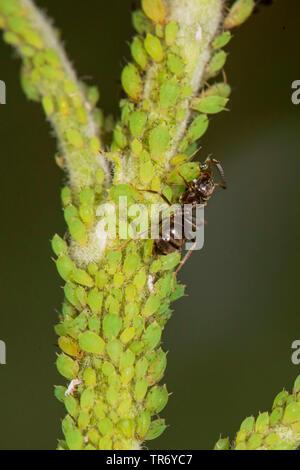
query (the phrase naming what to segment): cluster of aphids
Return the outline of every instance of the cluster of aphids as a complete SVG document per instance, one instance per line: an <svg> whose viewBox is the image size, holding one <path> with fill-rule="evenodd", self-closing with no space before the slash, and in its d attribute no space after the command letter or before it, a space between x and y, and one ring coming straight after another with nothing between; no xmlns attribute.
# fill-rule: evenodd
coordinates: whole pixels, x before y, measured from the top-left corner
<svg viewBox="0 0 300 470"><path fill-rule="evenodd" d="M190 204L192 210L197 208L197 206L202 205L206 206L208 201L218 186L226 190L227 185L225 181L223 169L219 161L208 157L205 162L199 164L200 176L192 181L188 181L178 172L185 185L185 190L178 201L183 209L185 204ZM181 250L188 240L183 234L183 228L191 222L185 219L187 216L184 210L182 210L180 224L175 218L175 214L171 212L170 219L170 229L168 237L164 237L162 233L162 225L163 221L160 222L160 237L154 243L154 251L156 254L165 255ZM217 167L222 180L221 184L214 181L214 165ZM193 244L192 246L180 264L175 274L176 274L186 261L193 251ZM169 206L173 204L162 194L158 193ZM156 193L156 191L146 190L147 192Z"/></svg>

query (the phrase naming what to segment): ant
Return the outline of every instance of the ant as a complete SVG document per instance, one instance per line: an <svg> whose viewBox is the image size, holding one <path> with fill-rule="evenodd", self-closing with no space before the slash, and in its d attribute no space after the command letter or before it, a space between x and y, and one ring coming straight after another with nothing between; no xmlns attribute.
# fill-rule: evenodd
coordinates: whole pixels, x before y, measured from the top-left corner
<svg viewBox="0 0 300 470"><path fill-rule="evenodd" d="M180 205L183 209L185 204L190 204L193 211L200 205L206 206L209 200L217 187L224 189L227 188L223 169L219 161L208 157L204 163L200 163L199 167L201 172L199 177L191 181L187 181L178 170L178 173L184 183L186 188L179 200ZM187 241L185 235L181 236L183 227L188 223L195 227L192 216L192 221L186 219L185 211L182 211L178 225L175 212L170 215L170 234L165 237L162 233L163 219L160 223L160 237L154 243L154 253L160 255L165 255L179 251L183 248ZM195 247L196 242L193 238L193 244L179 265L173 276L172 283L178 272L187 261ZM217 167L223 183L215 183L214 179L213 164ZM172 206L171 202L163 194L153 190L139 190L161 195L159 196L170 206Z"/></svg>

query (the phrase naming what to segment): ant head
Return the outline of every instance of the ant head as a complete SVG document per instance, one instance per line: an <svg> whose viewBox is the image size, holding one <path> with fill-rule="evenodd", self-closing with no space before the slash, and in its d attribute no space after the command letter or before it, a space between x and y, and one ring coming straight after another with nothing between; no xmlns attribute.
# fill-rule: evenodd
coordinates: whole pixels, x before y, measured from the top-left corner
<svg viewBox="0 0 300 470"><path fill-rule="evenodd" d="M210 157L207 157L204 163L200 163L199 167L201 172L206 173L211 173L212 171L212 161Z"/></svg>

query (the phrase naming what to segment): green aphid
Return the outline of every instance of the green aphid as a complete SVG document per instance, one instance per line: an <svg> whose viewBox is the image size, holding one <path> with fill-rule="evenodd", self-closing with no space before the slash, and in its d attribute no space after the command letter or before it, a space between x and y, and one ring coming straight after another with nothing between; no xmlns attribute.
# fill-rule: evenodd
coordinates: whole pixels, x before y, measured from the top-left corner
<svg viewBox="0 0 300 470"><path fill-rule="evenodd" d="M124 435L126 437L130 438L133 436L134 430L134 423L133 419L128 418L124 418L119 421L118 426L117 426Z"/></svg>
<svg viewBox="0 0 300 470"><path fill-rule="evenodd" d="M152 322L147 328L143 337L143 340L145 344L148 348L150 350L154 349L159 343L161 339L162 332L162 328L161 327L157 322Z"/></svg>
<svg viewBox="0 0 300 470"><path fill-rule="evenodd" d="M94 155L98 155L100 153L101 143L99 139L95 136L91 138L89 142L89 147L91 151Z"/></svg>
<svg viewBox="0 0 300 470"><path fill-rule="evenodd" d="M298 402L290 402L286 407L282 420L282 424L287 425L296 422L300 420L300 403Z"/></svg>
<svg viewBox="0 0 300 470"><path fill-rule="evenodd" d="M165 81L160 90L159 98L161 107L165 109L167 109L175 106L180 94L180 89L178 84L176 80L170 79L172 80L169 80Z"/></svg>
<svg viewBox="0 0 300 470"><path fill-rule="evenodd" d="M95 287L89 291L87 298L87 302L93 313L100 313L101 311L103 299L103 293L101 292Z"/></svg>
<svg viewBox="0 0 300 470"><path fill-rule="evenodd" d="M167 179L168 183L179 185L183 185L183 181L181 175L188 181L192 181L194 179L198 178L200 175L199 163L197 162L186 162L188 163L184 163L172 171L171 172Z"/></svg>
<svg viewBox="0 0 300 470"><path fill-rule="evenodd" d="M222 48L226 45L228 44L232 37L231 33L229 31L225 31L216 37L212 44L213 48L214 49L216 50Z"/></svg>
<svg viewBox="0 0 300 470"><path fill-rule="evenodd" d="M259 434L252 434L248 440L247 443L247 450L255 450L259 447L261 446L263 437Z"/></svg>
<svg viewBox="0 0 300 470"><path fill-rule="evenodd" d="M81 306L76 295L76 285L71 282L68 281L65 285L64 288L64 293L66 298L70 303L71 304L78 309L80 309Z"/></svg>
<svg viewBox="0 0 300 470"><path fill-rule="evenodd" d="M67 388L63 386L54 386L54 394L57 399L61 402L64 403L65 399L65 393L67 390Z"/></svg>
<svg viewBox="0 0 300 470"><path fill-rule="evenodd" d="M269 425L269 414L266 412L262 413L261 412L256 420L255 428L255 432L262 433L263 433L268 429Z"/></svg>
<svg viewBox="0 0 300 470"><path fill-rule="evenodd" d="M105 349L105 343L103 339L95 333L91 331L86 331L79 336L79 345L81 349L89 353L91 353L99 355L103 354L103 353Z"/></svg>
<svg viewBox="0 0 300 470"><path fill-rule="evenodd" d="M116 407L119 401L119 391L113 387L109 387L106 393L106 399L108 403L111 407Z"/></svg>
<svg viewBox="0 0 300 470"><path fill-rule="evenodd" d="M29 24L27 19L19 16L15 16L8 18L7 22L9 29L18 34L22 34L24 30L25 30L28 28ZM1 7L2 9L2 4Z"/></svg>
<svg viewBox="0 0 300 470"><path fill-rule="evenodd" d="M118 300L111 295L109 295L106 300L105 303L105 309L109 311L110 314L119 314L120 306L120 304Z"/></svg>
<svg viewBox="0 0 300 470"><path fill-rule="evenodd" d="M125 369L133 365L135 360L135 354L129 349L126 350L126 351L122 353L120 360L120 369L124 370Z"/></svg>
<svg viewBox="0 0 300 470"><path fill-rule="evenodd" d="M100 94L99 90L96 86L92 86L88 88L87 94L87 98L89 102L92 107L96 106L96 105L100 98Z"/></svg>
<svg viewBox="0 0 300 470"><path fill-rule="evenodd" d="M99 289L103 289L107 284L108 280L108 276L106 272L104 270L100 270L96 273L95 277L95 281L96 285Z"/></svg>
<svg viewBox="0 0 300 470"><path fill-rule="evenodd" d="M135 333L135 328L133 327L127 327L122 333L120 337L121 342L125 344L126 344L131 341L134 337Z"/></svg>
<svg viewBox="0 0 300 470"><path fill-rule="evenodd" d="M168 393L166 387L167 386L154 386L156 387L152 387L147 395L146 402L146 408L151 412L154 414L160 413L166 405L168 400Z"/></svg>
<svg viewBox="0 0 300 470"><path fill-rule="evenodd" d="M159 296L152 294L151 294L146 301L146 302L142 310L142 315L147 318L154 314L159 308L160 304L161 304L161 300Z"/></svg>
<svg viewBox="0 0 300 470"><path fill-rule="evenodd" d="M105 337L109 340L111 340L118 336L122 326L122 318L117 315L113 314L108 314L104 316L103 321L103 333Z"/></svg>
<svg viewBox="0 0 300 470"><path fill-rule="evenodd" d="M148 33L146 37L144 42L144 46L147 52L154 61L159 63L163 60L164 56L162 45L160 39L150 33Z"/></svg>
<svg viewBox="0 0 300 470"><path fill-rule="evenodd" d="M79 404L77 400L71 395L67 395L69 396L66 396L64 403L67 411L72 417L76 419L79 413Z"/></svg>
<svg viewBox="0 0 300 470"><path fill-rule="evenodd" d="M142 0L142 7L145 13L150 19L156 23L164 23L166 16L166 11L165 6L163 0Z"/></svg>
<svg viewBox="0 0 300 470"><path fill-rule="evenodd" d="M70 417L72 416L67 415L62 421L62 430L65 436L66 434L66 433L71 431L73 430L75 425L74 420Z"/></svg>
<svg viewBox="0 0 300 470"><path fill-rule="evenodd" d="M72 261L68 256L63 254L64 255L60 255L56 261L56 265L59 275L66 281L71 280L73 274L75 270L75 267Z"/></svg>
<svg viewBox="0 0 300 470"><path fill-rule="evenodd" d="M127 145L128 144L127 139L125 135L122 130L121 126L117 126L114 131L113 134L113 141L116 146L120 149L124 149Z"/></svg>
<svg viewBox="0 0 300 470"><path fill-rule="evenodd" d="M123 347L122 343L118 340L115 339L107 343L106 350L107 348L107 352L110 358L113 362L118 363L120 359L121 355L123 351Z"/></svg>
<svg viewBox="0 0 300 470"><path fill-rule="evenodd" d="M39 101L40 99L40 92L38 88L35 84L33 84L25 68L23 67L22 66L21 73L21 86L24 92L28 99L35 101Z"/></svg>
<svg viewBox="0 0 300 470"><path fill-rule="evenodd" d="M202 137L206 131L208 127L209 123L209 121L206 115L205 114L201 114L192 122L188 130L187 134L187 138L191 141L195 141Z"/></svg>
<svg viewBox="0 0 300 470"><path fill-rule="evenodd" d="M44 44L41 38L37 32L29 28L22 31L22 35L27 43L31 46L32 46L38 49L42 49L44 46Z"/></svg>
<svg viewBox="0 0 300 470"><path fill-rule="evenodd" d="M77 286L76 289L76 295L82 307L85 307L87 303L87 294L85 288L81 286Z"/></svg>
<svg viewBox="0 0 300 470"><path fill-rule="evenodd" d="M94 333L98 333L100 332L101 322L100 317L96 315L92 315L88 320L88 324L89 330L96 332Z"/></svg>
<svg viewBox="0 0 300 470"><path fill-rule="evenodd" d="M83 437L78 429L74 429L65 433L66 442L69 449L70 450L82 450L83 444Z"/></svg>
<svg viewBox="0 0 300 470"><path fill-rule="evenodd" d="M136 111L130 115L129 123L130 131L133 137L140 138L142 135L144 131L147 119L147 116L145 112L141 111Z"/></svg>
<svg viewBox="0 0 300 470"><path fill-rule="evenodd" d="M22 7L21 3L16 0L1 0L0 4L1 10L2 13L6 15L15 15L17 18L22 12L23 7Z"/></svg>
<svg viewBox="0 0 300 470"><path fill-rule="evenodd" d="M100 432L103 436L107 436L112 434L113 430L113 424L111 420L107 418L102 418L104 419L99 420L97 424Z"/></svg>
<svg viewBox="0 0 300 470"><path fill-rule="evenodd" d="M112 439L108 437L104 437L100 439L98 449L101 450L112 450Z"/></svg>
<svg viewBox="0 0 300 470"><path fill-rule="evenodd" d="M281 407L278 407L274 408L270 416L270 427L274 426L281 421L281 419L283 415L283 408Z"/></svg>
<svg viewBox="0 0 300 470"><path fill-rule="evenodd" d="M130 276L136 271L139 269L141 261L140 256L136 254L130 254L128 255L127 255L124 261L123 268L123 272L125 275L126 276Z"/></svg>
<svg viewBox="0 0 300 470"><path fill-rule="evenodd" d="M67 223L68 224L72 222L73 220L77 219L79 214L77 209L74 205L70 204L65 208L64 213L64 217Z"/></svg>
<svg viewBox="0 0 300 470"><path fill-rule="evenodd" d="M161 270L165 271L174 269L179 263L180 261L180 253L171 253L171 254L164 256L161 259Z"/></svg>
<svg viewBox="0 0 300 470"><path fill-rule="evenodd" d="M294 383L293 392L293 393L297 393L300 392L300 374L296 379Z"/></svg>
<svg viewBox="0 0 300 470"><path fill-rule="evenodd" d="M62 188L61 193L61 199L64 207L66 207L72 203L72 195L71 191L69 187L66 186Z"/></svg>
<svg viewBox="0 0 300 470"><path fill-rule="evenodd" d="M142 81L137 68L132 64L128 64L130 65L125 66L122 72L121 77L121 82L123 87L125 91L129 96L131 98L135 101L139 101L142 93Z"/></svg>
<svg viewBox="0 0 300 470"><path fill-rule="evenodd" d="M78 218L73 218L72 220L68 222L68 227L71 235L74 239L76 241L81 245L85 245L87 241L87 233L85 224ZM70 207L72 206L67 206Z"/></svg>
<svg viewBox="0 0 300 470"><path fill-rule="evenodd" d="M139 196L138 192L133 189L129 184L120 184L113 186L110 190L110 195L113 200L117 203L119 203L119 198L122 196L126 196L128 204L130 204L135 201L135 199Z"/></svg>
<svg viewBox="0 0 300 470"><path fill-rule="evenodd" d="M252 13L256 5L256 0L236 0L233 5L232 5L228 14L225 18L224 25L224 29L231 29L240 25L245 22Z"/></svg>
<svg viewBox="0 0 300 470"><path fill-rule="evenodd" d="M90 275L95 276L98 271L98 267L96 263L90 262L88 265L88 270L89 274L92 274Z"/></svg>
<svg viewBox="0 0 300 470"><path fill-rule="evenodd" d="M76 357L80 357L80 353L77 342L73 339L67 336L62 336L58 338L58 344L62 351L70 356Z"/></svg>
<svg viewBox="0 0 300 470"><path fill-rule="evenodd" d="M133 366L129 366L128 368L122 369L121 376L122 385L125 387L130 383L134 376L134 368Z"/></svg>
<svg viewBox="0 0 300 470"><path fill-rule="evenodd" d="M149 358L150 365L149 366L147 373L147 380L150 386L158 382L162 377L166 368L167 362L166 355L161 348L156 352L152 352L150 357Z"/></svg>
<svg viewBox="0 0 300 470"><path fill-rule="evenodd" d="M20 37L18 35L14 33L9 31L5 31L3 34L3 40L7 43L11 45L17 46L20 45L21 41Z"/></svg>
<svg viewBox="0 0 300 470"><path fill-rule="evenodd" d="M278 406L284 406L289 396L289 394L286 390L282 390L284 391L278 393L274 400L273 404L273 408L277 407Z"/></svg>
<svg viewBox="0 0 300 470"><path fill-rule="evenodd" d="M64 96L61 96L58 101L58 104L60 112L62 116L67 116L69 114L70 108L69 104L67 100Z"/></svg>
<svg viewBox="0 0 300 470"><path fill-rule="evenodd" d="M206 73L206 79L211 78L218 74L223 67L224 67L227 57L227 53L225 53L222 49L214 54L207 67L206 70L205 75Z"/></svg>
<svg viewBox="0 0 300 470"><path fill-rule="evenodd" d="M137 426L136 431L138 435L141 439L143 439L147 433L150 427L151 421L151 416L148 410L142 410L139 415L137 419Z"/></svg>
<svg viewBox="0 0 300 470"><path fill-rule="evenodd" d="M117 272L114 276L113 281L114 285L116 288L120 288L123 284L125 280L125 277L123 273L119 272Z"/></svg>
<svg viewBox="0 0 300 470"><path fill-rule="evenodd" d="M149 161L141 163L140 167L139 176L140 174L141 183L145 186L146 186L153 180L155 172L153 164L152 165L151 161Z"/></svg>
<svg viewBox="0 0 300 470"><path fill-rule="evenodd" d="M160 157L167 149L170 141L170 137L168 129L162 125L160 125L152 130L149 137L149 145L151 154L154 159Z"/></svg>
<svg viewBox="0 0 300 470"><path fill-rule="evenodd" d="M86 388L81 395L80 400L80 405L81 409L83 409L90 410L93 406L95 399L95 392L93 388Z"/></svg>
<svg viewBox="0 0 300 470"><path fill-rule="evenodd" d="M45 112L46 116L50 117L54 112L54 103L51 97L47 95L42 98L42 105Z"/></svg>
<svg viewBox="0 0 300 470"><path fill-rule="evenodd" d="M134 396L136 400L136 401L140 402L143 401L148 389L148 383L146 379L146 378L143 377L136 381L134 389Z"/></svg>
<svg viewBox="0 0 300 470"><path fill-rule="evenodd" d="M277 445L280 440L280 439L279 435L275 433L272 433L267 436L266 437L264 443L267 447L269 447L273 448Z"/></svg>
<svg viewBox="0 0 300 470"><path fill-rule="evenodd" d="M224 110L226 105L228 101L228 99L221 96L209 96L205 97L195 98L192 103L192 109L194 109L202 113L209 114L215 114L220 112Z"/></svg>
<svg viewBox="0 0 300 470"><path fill-rule="evenodd" d="M168 46L170 46L175 42L178 32L179 29L177 24L175 21L171 21L166 25L165 32L165 39Z"/></svg>
<svg viewBox="0 0 300 470"><path fill-rule="evenodd" d="M227 83L223 82L218 82L220 83L216 83L208 88L203 92L201 93L201 97L214 96L219 96L224 98L228 98L230 96L231 92L231 88Z"/></svg>
<svg viewBox="0 0 300 470"><path fill-rule="evenodd" d="M142 290L146 282L147 278L147 277L144 267L142 270L141 268L135 276L133 281L138 291Z"/></svg>
<svg viewBox="0 0 300 470"><path fill-rule="evenodd" d="M84 429L87 428L88 425L90 420L90 415L88 410L81 410L78 417L78 426L80 429ZM89 444L85 448L85 450L90 450L95 448Z"/></svg>
<svg viewBox="0 0 300 470"><path fill-rule="evenodd" d="M183 285L178 285L174 291L172 293L170 297L171 302L175 301L183 296L185 291L185 286Z"/></svg>
<svg viewBox="0 0 300 470"><path fill-rule="evenodd" d="M65 240L64 240L57 234L55 234L51 241L51 246L54 253L58 256L67 254L68 250L67 244Z"/></svg>
<svg viewBox="0 0 300 470"><path fill-rule="evenodd" d="M150 274L154 274L160 271L161 269L162 264L161 259L156 259L158 260L154 260L150 267Z"/></svg>
<svg viewBox="0 0 300 470"><path fill-rule="evenodd" d="M94 282L92 278L87 272L82 269L81 269L78 268L73 271L72 278L73 281L81 285L88 287L92 287L94 286Z"/></svg>
<svg viewBox="0 0 300 470"><path fill-rule="evenodd" d="M144 357L142 357L136 362L135 369L135 374L137 379L141 378L141 377L145 376L146 373L149 366L149 364L148 360Z"/></svg>
<svg viewBox="0 0 300 470"><path fill-rule="evenodd" d="M146 70L148 63L148 56L145 50L143 43L141 39L137 37L135 37L131 45L131 53L133 58L138 65L144 70Z"/></svg>
<svg viewBox="0 0 300 470"><path fill-rule="evenodd" d="M110 363L111 362L105 361L102 366L102 370L103 374L107 376L107 377L111 376L115 374L115 370L114 366Z"/></svg>
<svg viewBox="0 0 300 470"><path fill-rule="evenodd" d="M73 360L69 357L64 354L60 354L57 358L56 363L57 368L59 373L69 380L71 380L77 377L79 371L79 367L78 363Z"/></svg>
<svg viewBox="0 0 300 470"><path fill-rule="evenodd" d="M95 370L93 368L89 367L84 370L83 378L86 386L89 387L95 387L97 383L97 379Z"/></svg>
<svg viewBox="0 0 300 470"><path fill-rule="evenodd" d="M165 420L163 419L158 419L156 420L155 420L151 423L150 428L145 437L145 440L152 440L158 438L165 430L167 426L166 427Z"/></svg>
<svg viewBox="0 0 300 470"><path fill-rule="evenodd" d="M246 430L249 434L253 432L255 423L255 418L253 416L245 418L243 422L241 423L240 430Z"/></svg>
<svg viewBox="0 0 300 470"><path fill-rule="evenodd" d="M132 352L137 355L141 354L143 350L145 345L144 345L143 341L135 341L131 343L129 347Z"/></svg>
<svg viewBox="0 0 300 470"><path fill-rule="evenodd" d="M71 145L78 149L83 147L83 139L80 133L76 129L68 128L66 131L66 135L67 139Z"/></svg>
<svg viewBox="0 0 300 470"><path fill-rule="evenodd" d="M215 445L214 450L229 450L230 448L230 442L229 438L220 438Z"/></svg>
<svg viewBox="0 0 300 470"><path fill-rule="evenodd" d="M152 23L149 19L144 13L144 12L140 10L137 10L133 12L132 17L132 22L135 29L139 34L149 33L152 29Z"/></svg>
<svg viewBox="0 0 300 470"><path fill-rule="evenodd" d="M178 56L174 54L168 54L167 59L167 64L168 68L172 74L177 75L175 76L180 77L183 75L184 71L184 63L182 59Z"/></svg>
<svg viewBox="0 0 300 470"><path fill-rule="evenodd" d="M139 156L141 153L143 149L143 145L142 144L138 139L134 139L131 143L131 148L133 152L136 156Z"/></svg>

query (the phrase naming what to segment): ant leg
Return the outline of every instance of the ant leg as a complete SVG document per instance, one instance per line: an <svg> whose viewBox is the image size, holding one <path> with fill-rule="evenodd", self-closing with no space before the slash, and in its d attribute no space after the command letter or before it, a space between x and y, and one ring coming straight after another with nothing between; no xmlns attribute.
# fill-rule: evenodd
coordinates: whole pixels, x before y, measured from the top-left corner
<svg viewBox="0 0 300 470"><path fill-rule="evenodd" d="M194 250L195 245L196 247L196 241L193 246L189 250L183 259L179 264L179 265L175 272L173 273L171 283L172 290L174 290L174 280L178 273L189 258Z"/></svg>
<svg viewBox="0 0 300 470"><path fill-rule="evenodd" d="M212 160L212 161L217 167L220 174L222 180L222 184L215 184L215 186L218 186L223 188L224 189L228 188L227 187L227 184L225 178L224 171L219 161L215 159Z"/></svg>
<svg viewBox="0 0 300 470"><path fill-rule="evenodd" d="M148 192L153 194L157 194L160 195L163 200L170 206L172 206L172 203L168 200L166 196L165 196L161 193L157 191L148 189L143 189L133 188L137 190L137 191Z"/></svg>
<svg viewBox="0 0 300 470"><path fill-rule="evenodd" d="M189 187L189 183L187 181L180 172L179 169L176 169L176 170L178 174L182 179L186 186L187 187Z"/></svg>

